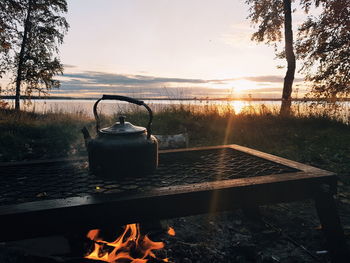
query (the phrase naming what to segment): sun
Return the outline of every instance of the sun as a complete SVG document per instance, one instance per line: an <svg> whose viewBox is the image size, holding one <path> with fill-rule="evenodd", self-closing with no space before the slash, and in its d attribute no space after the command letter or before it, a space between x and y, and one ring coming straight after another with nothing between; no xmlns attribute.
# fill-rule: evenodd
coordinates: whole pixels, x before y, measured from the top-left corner
<svg viewBox="0 0 350 263"><path fill-rule="evenodd" d="M238 79L240 80L235 80L231 82L232 92L234 94L240 94L240 95L248 93L252 90L257 89L259 89L258 88L255 82L249 81L250 80Z"/></svg>

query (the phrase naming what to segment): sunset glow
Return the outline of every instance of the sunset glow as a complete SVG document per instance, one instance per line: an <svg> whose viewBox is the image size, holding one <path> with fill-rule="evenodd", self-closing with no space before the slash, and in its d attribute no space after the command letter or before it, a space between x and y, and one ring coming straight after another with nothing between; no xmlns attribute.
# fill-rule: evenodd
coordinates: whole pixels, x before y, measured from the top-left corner
<svg viewBox="0 0 350 263"><path fill-rule="evenodd" d="M221 98L225 97L246 98L250 96L257 98L280 98L285 69L278 69L277 66L284 66L285 61L275 60L274 49L251 41L251 35L255 30L248 19L248 7L243 0L220 0L220 4L210 0L183 0L173 1L153 0L149 1L137 0L130 1L88 0L68 0L68 11L66 18L70 26L63 45L59 47L61 60L64 65L64 75L56 77L61 81L61 88L50 92L53 96L96 97L104 93L129 95L146 98ZM296 75L295 83L303 85L301 76ZM295 16L295 28L299 22L298 16ZM1 83L7 85L9 80L4 78Z"/></svg>

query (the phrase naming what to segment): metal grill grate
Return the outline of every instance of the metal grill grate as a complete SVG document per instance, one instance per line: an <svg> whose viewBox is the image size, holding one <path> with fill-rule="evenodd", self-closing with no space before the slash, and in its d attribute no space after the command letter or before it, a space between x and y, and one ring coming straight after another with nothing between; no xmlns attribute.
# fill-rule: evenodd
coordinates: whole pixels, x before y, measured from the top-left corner
<svg viewBox="0 0 350 263"><path fill-rule="evenodd" d="M88 165L87 161L76 161L58 162L38 164L16 165L0 167L0 205L12 204L49 199L72 197L93 194L121 193L127 191L147 191L155 188L232 179L296 172L299 170L273 162L229 148L214 149L195 151L189 151L166 153L160 154L159 167L155 174L142 177L125 178L117 181L105 180L96 177L88 172Z"/></svg>

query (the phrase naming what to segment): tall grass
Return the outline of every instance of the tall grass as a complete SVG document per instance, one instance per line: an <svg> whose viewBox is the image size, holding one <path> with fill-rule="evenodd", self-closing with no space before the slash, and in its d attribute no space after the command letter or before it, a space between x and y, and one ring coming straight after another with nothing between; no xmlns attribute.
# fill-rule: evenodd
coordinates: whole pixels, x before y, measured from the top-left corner
<svg viewBox="0 0 350 263"><path fill-rule="evenodd" d="M76 151L75 144L79 142L80 135L77 131L85 124L90 122L89 118L79 113L73 114L69 114L61 112L42 114L38 114L31 112L15 112L11 110L0 110L0 161L24 160L40 158L51 158L70 155Z"/></svg>
<svg viewBox="0 0 350 263"><path fill-rule="evenodd" d="M278 116L278 109L269 109L264 106L259 108L249 107L244 108L240 113L235 113L230 106L224 109L208 105L200 110L196 107L191 106L171 107L156 113L154 120L154 132L160 134L167 134L187 132L190 138L190 146L214 145L234 143L254 148L298 161L307 163L344 174L350 169L350 126L329 115L318 112L282 117ZM142 110L123 112L131 122L145 125L148 116Z"/></svg>
<svg viewBox="0 0 350 263"><path fill-rule="evenodd" d="M170 106L156 112L153 121L153 134L174 134L186 132L189 136L190 146L218 145L235 143L324 168L346 175L350 169L350 126L325 114L311 113L307 115L295 115L283 118L278 115L278 109L272 110L264 106L259 108L247 107L237 114L230 105L218 107L209 104L201 108L191 105ZM69 114L61 112L49 112L45 114L26 113L22 111L20 114L10 111L0 111L0 161L22 160L59 157L86 154L82 135L80 131L83 126L87 126L94 137L94 119L80 112ZM122 108L118 113L126 116L127 120L136 125L145 126L148 120L147 112L140 107L132 108L128 110ZM118 119L116 115L108 116L102 115L102 126L109 126Z"/></svg>

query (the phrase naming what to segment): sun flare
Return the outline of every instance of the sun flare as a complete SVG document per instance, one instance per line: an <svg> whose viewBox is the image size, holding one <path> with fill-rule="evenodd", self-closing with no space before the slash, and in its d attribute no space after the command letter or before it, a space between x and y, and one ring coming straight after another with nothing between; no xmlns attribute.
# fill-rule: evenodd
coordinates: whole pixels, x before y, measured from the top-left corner
<svg viewBox="0 0 350 263"><path fill-rule="evenodd" d="M260 87L258 87L256 82L251 81L243 79L239 79L241 80L234 80L231 85L233 93L242 94L249 93L250 90L258 89Z"/></svg>

